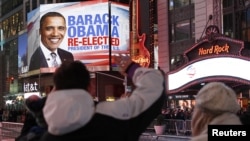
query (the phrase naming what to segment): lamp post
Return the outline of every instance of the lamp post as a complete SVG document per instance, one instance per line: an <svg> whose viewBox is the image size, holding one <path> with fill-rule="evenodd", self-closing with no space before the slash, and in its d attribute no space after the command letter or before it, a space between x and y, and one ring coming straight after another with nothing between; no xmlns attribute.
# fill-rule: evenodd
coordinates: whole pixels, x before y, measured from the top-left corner
<svg viewBox="0 0 250 141"><path fill-rule="evenodd" d="M108 19L109 25L109 70L112 71L112 43L111 45L112 41L111 43L111 36L112 38L111 33L111 1L109 1L108 6L109 20Z"/></svg>

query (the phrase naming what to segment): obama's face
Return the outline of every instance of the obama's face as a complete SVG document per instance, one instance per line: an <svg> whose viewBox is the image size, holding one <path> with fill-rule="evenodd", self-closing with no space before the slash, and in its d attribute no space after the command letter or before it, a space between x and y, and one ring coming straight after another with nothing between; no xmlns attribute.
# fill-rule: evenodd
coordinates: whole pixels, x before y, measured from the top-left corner
<svg viewBox="0 0 250 141"><path fill-rule="evenodd" d="M45 47L52 51L56 50L59 46L63 40L64 37L66 32L66 25L65 21L63 17L55 16L53 17L46 17L41 25L40 30L41 40Z"/></svg>

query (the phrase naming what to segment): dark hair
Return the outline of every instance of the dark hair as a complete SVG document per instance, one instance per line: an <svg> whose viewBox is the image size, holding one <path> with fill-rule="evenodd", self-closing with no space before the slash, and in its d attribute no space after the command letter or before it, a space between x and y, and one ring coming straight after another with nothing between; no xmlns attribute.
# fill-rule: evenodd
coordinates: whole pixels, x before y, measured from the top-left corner
<svg viewBox="0 0 250 141"><path fill-rule="evenodd" d="M65 23L66 23L66 19L65 18L61 13L55 12L49 12L45 14L41 17L40 22L40 28L41 28L44 22L47 17L62 17L63 18Z"/></svg>
<svg viewBox="0 0 250 141"><path fill-rule="evenodd" d="M56 89L56 90L71 89L82 89L87 90L87 89L90 84L90 74L86 67L82 62L78 61L73 61L69 62L63 62L57 70L55 71L53 79Z"/></svg>

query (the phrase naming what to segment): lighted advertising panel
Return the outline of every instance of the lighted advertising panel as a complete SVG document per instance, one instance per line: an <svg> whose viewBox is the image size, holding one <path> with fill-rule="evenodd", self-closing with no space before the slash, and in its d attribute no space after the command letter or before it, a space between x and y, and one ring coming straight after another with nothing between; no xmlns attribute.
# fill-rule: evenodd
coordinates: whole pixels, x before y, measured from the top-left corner
<svg viewBox="0 0 250 141"><path fill-rule="evenodd" d="M210 77L220 77L220 81L221 80L226 77L231 79L231 80L236 82L238 81L242 81L242 82L246 81L250 81L250 77L248 74L249 70L250 72L250 67L249 60L245 60L240 58L228 57L219 57L215 58L210 58L195 62L175 72L168 75L168 90L170 91L174 91L179 88L198 80L204 80ZM237 69L239 68L245 68L243 69Z"/></svg>
<svg viewBox="0 0 250 141"><path fill-rule="evenodd" d="M28 67L27 56L27 32L23 32L25 33L21 33L18 38L18 74L21 74L27 72L28 68L27 65Z"/></svg>
<svg viewBox="0 0 250 141"><path fill-rule="evenodd" d="M27 72L33 72L39 70L39 72L54 72L55 68L50 64L53 59L48 56L47 44L43 43L42 34L43 31L39 30L40 26L40 18L49 12L57 12L63 15L66 21L66 32L64 36L60 36L55 33L51 33L46 40L52 44L58 43L59 45L57 49L57 56L59 56L59 64L67 59L63 58L58 50L63 50L72 54L74 60L81 60L87 66L90 71L98 71L107 70L109 67L109 61L110 42L111 46L112 56L118 54L129 54L129 9L128 5L116 3L103 2L91 1L87 1L83 2L62 3L48 4L41 4L40 7L28 13L28 35L27 68ZM32 61L32 55L37 57L40 56L37 61ZM33 55L39 49L40 47L40 54L36 55ZM39 65L41 67L29 69L35 65ZM61 44L57 42L62 39ZM111 18L109 21L109 15Z"/></svg>

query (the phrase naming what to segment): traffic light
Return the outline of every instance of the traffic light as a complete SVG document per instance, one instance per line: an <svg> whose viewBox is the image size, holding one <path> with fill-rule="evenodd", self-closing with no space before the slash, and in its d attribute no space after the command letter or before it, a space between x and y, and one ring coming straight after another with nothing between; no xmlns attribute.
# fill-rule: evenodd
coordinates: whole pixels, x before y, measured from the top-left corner
<svg viewBox="0 0 250 141"><path fill-rule="evenodd" d="M14 77L10 77L12 78L10 80L12 85L14 82Z"/></svg>

